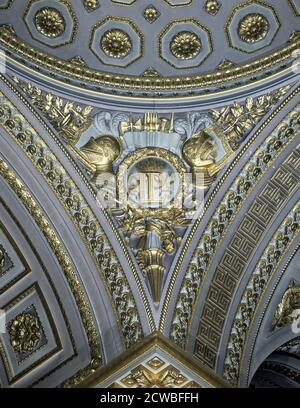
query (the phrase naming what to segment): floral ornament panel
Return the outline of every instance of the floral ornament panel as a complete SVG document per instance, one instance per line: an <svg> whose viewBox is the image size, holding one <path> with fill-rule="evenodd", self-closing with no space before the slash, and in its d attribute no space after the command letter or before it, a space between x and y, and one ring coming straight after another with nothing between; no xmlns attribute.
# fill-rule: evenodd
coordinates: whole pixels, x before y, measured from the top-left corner
<svg viewBox="0 0 300 408"><path fill-rule="evenodd" d="M160 15L159 11L153 6L151 5L144 10L143 15L146 20L150 23L152 23L156 21Z"/></svg>
<svg viewBox="0 0 300 408"><path fill-rule="evenodd" d="M212 15L216 15L218 12L221 6L221 5L218 1L214 0L208 0L205 5L206 12Z"/></svg>
<svg viewBox="0 0 300 408"><path fill-rule="evenodd" d="M38 31L45 36L51 38L55 38L63 34L65 27L65 20L63 16L57 9L50 7L46 7L41 9L36 13L35 18L35 24Z"/></svg>
<svg viewBox="0 0 300 408"><path fill-rule="evenodd" d="M22 360L47 343L42 324L39 318L35 307L32 305L23 312L17 315L8 325L8 331L10 339L10 343L15 352L20 360Z"/></svg>
<svg viewBox="0 0 300 408"><path fill-rule="evenodd" d="M132 47L132 44L129 36L122 30L117 29L113 29L104 33L101 40L101 47L106 55L110 57L117 58L123 58L129 54Z"/></svg>
<svg viewBox="0 0 300 408"><path fill-rule="evenodd" d="M184 32L180 32L173 37L170 47L172 53L176 58L185 60L194 58L198 55L201 49L201 41L198 36L194 33L186 31L182 31Z"/></svg>
<svg viewBox="0 0 300 408"><path fill-rule="evenodd" d="M265 38L268 32L269 26L268 20L264 16L260 14L254 14L254 13L246 16L242 19L239 25L238 33L240 38L244 41L248 43L254 43L259 41Z"/></svg>
<svg viewBox="0 0 300 408"><path fill-rule="evenodd" d="M91 12L95 10L100 7L99 1L97 0L83 0L83 4L87 11Z"/></svg>

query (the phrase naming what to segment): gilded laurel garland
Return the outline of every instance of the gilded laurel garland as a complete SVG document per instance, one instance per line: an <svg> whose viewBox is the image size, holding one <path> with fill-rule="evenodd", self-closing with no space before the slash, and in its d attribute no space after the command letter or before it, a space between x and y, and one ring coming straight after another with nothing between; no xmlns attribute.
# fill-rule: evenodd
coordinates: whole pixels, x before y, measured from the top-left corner
<svg viewBox="0 0 300 408"><path fill-rule="evenodd" d="M233 150L236 150L244 139L245 134L248 134L261 119L271 110L273 106L283 98L290 88L290 85L279 89L275 91L259 97L255 99L251 97L247 98L244 103L238 103L236 102L232 105L223 108L219 111L215 110L211 111L216 123L221 127L228 142Z"/></svg>
<svg viewBox="0 0 300 408"><path fill-rule="evenodd" d="M118 29L113 29L104 33L103 37L101 39L101 47L105 54L110 57L115 58L124 58L130 53L132 46L131 40L127 33L122 30Z"/></svg>
<svg viewBox="0 0 300 408"><path fill-rule="evenodd" d="M37 12L35 16L35 21L36 29L42 34L47 37L51 38L55 38L63 34L65 27L65 21L63 16L57 9L50 7L44 7Z"/></svg>
<svg viewBox="0 0 300 408"><path fill-rule="evenodd" d="M200 53L201 47L201 41L195 33L187 31L182 31L175 35L172 40L170 45L170 49L172 53L176 58L184 60L192 59L196 57Z"/></svg>
<svg viewBox="0 0 300 408"><path fill-rule="evenodd" d="M293 240L300 230L300 204L298 203L289 214L280 226L270 242L265 249L263 254L252 275L240 303L233 323L229 340L225 362L224 373L224 377L233 384L238 384L240 366L246 339L251 326L252 319L255 314L256 309L272 275L280 260ZM297 305L300 306L299 288L291 290L297 301ZM283 312L278 311L277 322L279 322Z"/></svg>
<svg viewBox="0 0 300 408"><path fill-rule="evenodd" d="M127 280L121 267L97 219L94 214L87 205L82 195L73 181L44 142L32 127L27 123L25 119L5 97L6 96L0 94L0 123L17 141L39 170L56 193L80 232L99 268L104 274L103 278L106 283L116 309L126 344L128 347L142 337L142 331L134 299Z"/></svg>
<svg viewBox="0 0 300 408"><path fill-rule="evenodd" d="M14 76L14 81L26 95L26 96L30 98L33 105L39 109L47 118L56 130L68 141L72 143L76 143L82 133L91 125L92 119L89 114L92 112L92 107L88 106L81 107L83 106L76 105L72 102L66 101L59 97L43 91L29 83L22 81L15 77Z"/></svg>
<svg viewBox="0 0 300 408"><path fill-rule="evenodd" d="M189 328L194 306L197 300L199 292L216 250L228 226L232 219L238 211L244 199L255 185L257 181L283 148L294 138L297 131L300 127L300 113L296 110L289 115L288 123L286 122L279 126L255 153L250 159L248 163L227 193L210 221L197 246L182 283L175 310L172 323L170 336L178 345L184 348L188 334Z"/></svg>
<svg viewBox="0 0 300 408"><path fill-rule="evenodd" d="M239 24L238 31L239 36L243 41L251 44L260 41L266 37L269 29L269 25L268 21L264 16L260 14L253 13L249 14L242 19Z"/></svg>
<svg viewBox="0 0 300 408"><path fill-rule="evenodd" d="M38 316L29 311L25 311L14 318L9 324L9 331L10 341L13 348L16 352L24 354L31 353L38 347L43 335L43 328Z"/></svg>

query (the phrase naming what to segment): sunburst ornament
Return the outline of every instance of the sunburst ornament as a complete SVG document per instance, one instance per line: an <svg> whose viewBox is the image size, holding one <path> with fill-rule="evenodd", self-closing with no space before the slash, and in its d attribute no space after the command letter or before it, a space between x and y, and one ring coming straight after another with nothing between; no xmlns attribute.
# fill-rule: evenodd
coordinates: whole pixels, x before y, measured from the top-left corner
<svg viewBox="0 0 300 408"><path fill-rule="evenodd" d="M192 59L196 57L200 53L201 47L201 42L199 38L195 33L187 31L182 31L175 35L172 40L170 46L171 51L174 56L179 59L186 60Z"/></svg>
<svg viewBox="0 0 300 408"><path fill-rule="evenodd" d="M127 33L121 30L117 29L113 29L104 33L101 39L101 47L104 53L108 56L114 58L123 58L127 56L131 51L132 45L130 38Z"/></svg>
<svg viewBox="0 0 300 408"><path fill-rule="evenodd" d="M267 18L260 14L252 13L245 16L240 22L238 28L238 33L241 40L248 43L255 43L264 39L268 33L269 27L269 23Z"/></svg>
<svg viewBox="0 0 300 408"><path fill-rule="evenodd" d="M50 38L54 38L58 37L63 34L66 25L65 20L63 16L60 11L54 8L50 7L44 7L37 12L34 19L36 28L39 32L45 36Z"/></svg>

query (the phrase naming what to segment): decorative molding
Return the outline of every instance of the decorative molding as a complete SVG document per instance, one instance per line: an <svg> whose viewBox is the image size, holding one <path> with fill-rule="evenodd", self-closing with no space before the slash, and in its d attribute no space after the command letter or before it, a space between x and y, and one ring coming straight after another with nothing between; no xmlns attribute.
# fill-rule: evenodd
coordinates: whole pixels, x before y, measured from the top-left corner
<svg viewBox="0 0 300 408"><path fill-rule="evenodd" d="M300 287L293 280L283 295L281 302L278 304L273 321L273 328L280 327L290 324L300 319ZM295 214L294 218L295 218L294 222L289 225L285 227L289 229L298 231L299 226L296 219L300 219L300 203L298 209L298 214ZM288 240L288 237L281 237L284 239ZM283 240L283 244L285 243Z"/></svg>
<svg viewBox="0 0 300 408"><path fill-rule="evenodd" d="M0 244L0 278L4 276L4 274L5 274L14 267L14 264L11 259L7 252L1 243ZM0 223L0 231L1 229L1 221ZM0 292L1 294L1 290Z"/></svg>
<svg viewBox="0 0 300 408"><path fill-rule="evenodd" d="M269 370L287 377L289 379L299 384L300 384L300 372L291 367L287 366L287 365L274 362L264 362L262 366L260 367L263 369Z"/></svg>
<svg viewBox="0 0 300 408"><path fill-rule="evenodd" d="M298 203L283 221L266 247L247 285L234 318L228 343L224 369L224 377L233 384L237 384L239 377L240 366L248 334L259 303L277 266L296 236L300 230L300 203ZM298 148L297 159L293 153L287 158L284 164L286 167L298 161L298 167L293 168L294 181L297 182L295 175L299 172L300 166L300 151ZM278 325L284 317L288 304L284 302L284 305L280 305L276 313L274 324ZM289 194L293 186L291 176L285 174L283 184L286 187L285 181L290 183L290 188L288 192ZM292 293L296 292L296 297L298 293L299 309L300 307L300 294L299 289L292 289ZM270 203L268 208L268 215L264 213L266 217L270 218L272 208ZM271 203L275 197L267 187L264 191L270 193ZM253 209L258 208L257 202L261 197L252 206ZM289 297L291 291L291 287L285 297ZM280 174L283 176L283 169L277 176ZM262 215L259 215L260 220ZM299 185L299 179L297 184Z"/></svg>
<svg viewBox="0 0 300 408"><path fill-rule="evenodd" d="M164 387L169 385L173 387L178 386L208 388L228 388L228 383L199 363L194 357L180 349L175 344L158 332L154 332L110 362L107 365L96 370L94 374L81 385L88 388L124 387L126 385L119 382L133 373L133 377L127 378L128 382L126 386L138 387L141 385L153 386L162 385L160 381L165 381ZM135 369L140 365L143 372L137 373ZM182 383L184 377L186 378L185 383ZM178 380L179 384L173 384Z"/></svg>
<svg viewBox="0 0 300 408"><path fill-rule="evenodd" d="M17 85L31 101L32 104L40 111L63 138L71 144L76 144L76 143L81 135L92 123L92 118L90 115L93 109L91 106L84 106L76 105L72 102L63 99L48 92L43 91L30 83L23 81L16 77L12 78Z"/></svg>
<svg viewBox="0 0 300 408"><path fill-rule="evenodd" d="M100 7L100 5L99 0L83 0L83 4L87 11L90 12L94 11Z"/></svg>
<svg viewBox="0 0 300 408"><path fill-rule="evenodd" d="M65 27L65 21L63 16L57 9L53 8L46 7L41 9L36 13L35 18L35 25L37 30L42 34L47 37L51 38L55 38L59 36L64 33Z"/></svg>
<svg viewBox="0 0 300 408"><path fill-rule="evenodd" d="M33 162L38 170L45 178L69 214L84 240L88 248L100 271L106 270L106 274L103 278L114 305L118 312L117 317L123 330L122 330L127 346L138 340L142 335L142 331L134 299L132 294L126 277L101 227L94 214L87 205L82 195L74 183L45 143L31 126L27 124L26 120L16 109L3 94L0 94L0 99L2 103L2 117L0 114L0 123L7 131L18 143ZM124 304L119 302L119 289L124 295ZM119 285L114 285L116 281ZM126 309L126 315L123 313Z"/></svg>
<svg viewBox="0 0 300 408"><path fill-rule="evenodd" d="M161 370L157 369L153 369L149 368L142 364L131 370L130 374L129 374L110 385L109 388L201 388L199 384L194 381L190 380L177 369L173 365L168 365ZM154 357L148 365L156 358Z"/></svg>
<svg viewBox="0 0 300 408"><path fill-rule="evenodd" d="M220 9L222 4L219 1L215 0L207 0L205 4L205 8L206 12L212 15L216 15L219 11Z"/></svg>
<svg viewBox="0 0 300 408"><path fill-rule="evenodd" d="M282 100L289 90L290 86L279 88L279 89L256 98L248 97L245 102L241 103L236 102L232 105L225 107L220 110L212 110L211 113L215 120L215 123L220 126L229 144L233 150L237 150L245 138L258 123L276 104Z"/></svg>
<svg viewBox="0 0 300 408"><path fill-rule="evenodd" d="M259 74L267 69L271 69L285 62L288 64L293 54L300 46L300 39L296 38L293 42L272 54L259 59L254 62L244 64L225 71L214 72L214 75L209 74L201 74L186 76L172 77L146 78L142 76L137 77L125 75L120 76L83 67L71 63L48 55L42 51L38 50L18 39L12 30L9 26L4 25L0 27L0 43L8 50L14 52L21 57L27 59L35 64L50 70L54 73L66 76L70 79L77 79L86 84L93 83L99 86L107 86L118 87L122 89L151 90L159 91L166 90L170 91L189 90L196 89L200 87L204 88L216 84L225 84L226 82L234 80L236 82L242 78Z"/></svg>
<svg viewBox="0 0 300 408"><path fill-rule="evenodd" d="M43 346L47 341L44 334L44 330L34 305L30 305L26 310L14 317L14 319L8 323L8 329L10 340L11 345L18 356L23 356L21 355L29 356L39 348Z"/></svg>
<svg viewBox="0 0 300 408"><path fill-rule="evenodd" d="M202 311L195 346L195 353L199 359L213 368L215 367L221 337L231 303L232 297L237 285L258 245L260 240L279 210L289 199L289 195L294 193L300 185L300 178L298 173L300 150L296 149L280 166L253 201L250 208L243 216L224 252L212 279ZM246 167L251 168L252 180L256 168L249 163ZM294 126L293 131L296 138L299 125ZM287 138L287 133L291 133L291 127L287 129L284 137ZM272 136L268 139L272 144ZM252 182L248 179L251 187ZM274 157L276 154L274 148Z"/></svg>
<svg viewBox="0 0 300 408"><path fill-rule="evenodd" d="M152 5L150 5L144 9L143 15L146 20L151 24L155 22L159 17L161 15L157 8Z"/></svg>
<svg viewBox="0 0 300 408"><path fill-rule="evenodd" d="M90 347L91 353L91 364L84 369L79 371L73 378L69 380L69 384L72 385L86 378L94 368L102 364L101 344L90 308L84 292L80 284L76 275L71 261L63 246L45 215L43 211L32 197L30 193L22 182L4 161L0 158L0 175L5 179L21 200L26 209L31 215L47 240L65 274L77 304L86 333Z"/></svg>
<svg viewBox="0 0 300 408"><path fill-rule="evenodd" d="M230 188L226 195L221 202L211 219L194 253L182 283L175 308L171 330L171 338L182 347L185 345L194 308L196 303L204 280L217 247L225 234L226 229L241 207L245 199L262 175L275 159L283 148L296 136L291 132L288 125L284 124L279 126L273 133L271 137L264 142L251 158L246 166ZM297 111L293 111L290 117L290 125L297 127ZM196 228L197 221L193 227L190 238L191 240Z"/></svg>

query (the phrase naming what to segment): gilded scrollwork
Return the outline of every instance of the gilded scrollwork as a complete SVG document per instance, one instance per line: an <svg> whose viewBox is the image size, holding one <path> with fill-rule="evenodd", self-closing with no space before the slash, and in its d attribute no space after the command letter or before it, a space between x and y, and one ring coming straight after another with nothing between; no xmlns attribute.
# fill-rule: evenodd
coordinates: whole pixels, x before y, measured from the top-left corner
<svg viewBox="0 0 300 408"><path fill-rule="evenodd" d="M129 180L135 173L130 173L130 169L136 167L137 175L145 175L142 184L146 189L145 202L139 199L144 196L140 190L140 184L129 184L129 192L137 189L138 205L136 205L135 196L129 195L126 207L121 205L110 211L120 226L127 243L133 250L139 265L147 278L151 289L153 299L155 303L159 303L165 271L164 259L166 255L173 255L180 245L182 232L187 226L189 222L186 216L186 210L175 206L173 202L175 197L167 196L167 204L164 208L158 200L163 199L163 186L160 181L158 190L153 188L152 182L156 176L161 176L166 168L171 172L175 170L183 177L185 168L180 158L167 150L158 148L139 149L125 157L118 172L119 186L119 197L127 197L127 193L123 189L124 178L129 171ZM146 116L144 124L148 130L162 126L167 133L172 125L160 121L156 115ZM131 121L128 126L124 121L121 127L125 130L134 126L143 126L141 121L136 125ZM181 196L180 190L177 195Z"/></svg>
<svg viewBox="0 0 300 408"><path fill-rule="evenodd" d="M101 345L99 337L87 298L79 282L68 254L65 250L62 244L45 215L43 211L38 205L22 182L4 161L0 159L0 174L9 184L21 200L28 211L32 216L49 243L54 253L66 276L79 309L83 324L85 328L88 339L91 352L91 364L84 369L80 371L73 378L68 381L71 386L78 381L78 378L82 380L92 373L91 371L102 364Z"/></svg>
<svg viewBox="0 0 300 408"><path fill-rule="evenodd" d="M212 110L211 113L214 118L215 123L221 127L228 142L234 151L240 146L240 145L244 138L245 134L250 132L254 127L286 94L291 86L287 86L257 98L248 97L244 104L236 102L232 105L225 107L220 110Z"/></svg>
<svg viewBox="0 0 300 408"><path fill-rule="evenodd" d="M201 388L200 385L195 382L190 380L184 375L176 368L171 365L169 365L158 371L157 370L153 371L142 364L137 367L131 370L131 373L122 378L112 385L114 387L118 386L122 388Z"/></svg>
<svg viewBox="0 0 300 408"><path fill-rule="evenodd" d="M111 296L116 309L126 344L128 346L138 340L142 335L142 331L134 299L127 280L119 263L109 244L108 240L94 214L87 205L82 195L73 181L61 165L45 143L36 132L3 94L0 95L2 108L0 111L0 124L6 128L13 138L15 138L19 144L31 159L53 189L64 206L80 232L99 269L104 272L103 278L106 283L108 291ZM122 302L120 299L120 293L122 293Z"/></svg>
<svg viewBox="0 0 300 408"><path fill-rule="evenodd" d="M34 306L32 305L29 310L24 311L15 317L9 324L9 331L10 341L11 345L15 351L20 354L30 354L36 350L39 346L44 335L43 328L40 320L37 314L36 314Z"/></svg>
<svg viewBox="0 0 300 408"><path fill-rule="evenodd" d="M14 81L31 101L33 105L39 109L61 135L64 138L70 143L75 144L78 140L81 134L91 125L92 121L90 114L93 109L91 106L81 106L77 105L72 102L63 100L63 99L48 92L43 91L30 83L22 81L16 77L13 77Z"/></svg>
<svg viewBox="0 0 300 408"><path fill-rule="evenodd" d="M300 318L300 286L295 283L296 282L291 282L291 283L285 292L280 303L277 308L275 314L273 321L273 327L280 327L289 324L291 324ZM299 214L300 210L299 208ZM300 213L299 217L300 218Z"/></svg>

